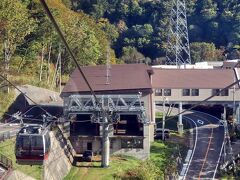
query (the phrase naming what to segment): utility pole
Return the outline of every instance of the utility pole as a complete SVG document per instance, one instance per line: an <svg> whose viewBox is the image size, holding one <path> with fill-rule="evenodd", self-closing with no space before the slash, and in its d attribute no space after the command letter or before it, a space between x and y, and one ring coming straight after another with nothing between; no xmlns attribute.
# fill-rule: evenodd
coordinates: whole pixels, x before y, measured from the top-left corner
<svg viewBox="0 0 240 180"><path fill-rule="evenodd" d="M108 48L107 46L107 52L106 67L106 85L109 85L110 83L111 70L110 55L110 44Z"/></svg>
<svg viewBox="0 0 240 180"><path fill-rule="evenodd" d="M9 63L11 56L9 44L9 40L7 38L4 42L4 76L8 81L9 77ZM7 92L8 94L10 90L9 89L9 84L10 83L6 82L7 83L6 88L7 86Z"/></svg>
<svg viewBox="0 0 240 180"><path fill-rule="evenodd" d="M165 138L165 131L164 133L165 127L165 96L163 99L163 113L162 126L162 139L164 142Z"/></svg>
<svg viewBox="0 0 240 180"><path fill-rule="evenodd" d="M163 100L163 114L162 129L162 140L165 140L165 125L166 113L165 104L166 106L166 101L168 101L168 100L164 95Z"/></svg>
<svg viewBox="0 0 240 180"><path fill-rule="evenodd" d="M48 65L47 78L47 82L49 85L50 75L50 63L51 55L52 43L50 43L49 47L48 60Z"/></svg>
<svg viewBox="0 0 240 180"><path fill-rule="evenodd" d="M44 61L44 45L42 45L41 58L40 70L39 81L42 81L43 65Z"/></svg>
<svg viewBox="0 0 240 180"><path fill-rule="evenodd" d="M167 44L166 59L166 63L164 64L171 65L176 65L179 67L182 65L191 64L190 50L189 43L188 31L187 22L186 7L185 0L172 0L172 7L170 20L169 24L168 39Z"/></svg>
<svg viewBox="0 0 240 180"><path fill-rule="evenodd" d="M61 77L62 73L62 69L61 68L62 64L61 60L62 62L61 57L61 48L59 45L59 91L61 94L61 85L62 81Z"/></svg>
<svg viewBox="0 0 240 180"><path fill-rule="evenodd" d="M236 168L236 165L233 152L232 148L231 143L228 127L227 119L226 114L226 106L224 106L223 121L224 121L223 125L224 123L224 158L223 156L224 163L226 162L227 158L227 150L229 151L228 155L229 154L233 164L233 170L235 173ZM228 143L228 148L227 146Z"/></svg>

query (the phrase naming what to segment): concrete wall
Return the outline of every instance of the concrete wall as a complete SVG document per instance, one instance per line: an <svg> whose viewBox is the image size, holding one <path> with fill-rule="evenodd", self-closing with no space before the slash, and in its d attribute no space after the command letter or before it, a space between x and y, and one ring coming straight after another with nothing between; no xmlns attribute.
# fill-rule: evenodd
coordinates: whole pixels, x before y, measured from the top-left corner
<svg viewBox="0 0 240 180"><path fill-rule="evenodd" d="M55 134L51 132L50 134L51 140L51 150L48 159L44 164L44 180L62 180L69 172L71 168L71 164L68 158L65 153L64 148L62 148L66 145L61 143L62 141L57 139L60 138L55 136Z"/></svg>
<svg viewBox="0 0 240 180"><path fill-rule="evenodd" d="M150 126L145 124L144 129L144 136L113 136L111 132L109 133L110 135L110 140L111 144L110 151L111 154L120 154L133 156L140 159L145 159L149 157L150 151ZM92 150L94 154L101 154L101 137L86 137L80 136L78 137L71 137L71 141L76 153L80 154L87 150L87 143L92 143ZM122 148L121 144L121 140L124 139L132 139L134 138L139 139L143 139L143 148Z"/></svg>

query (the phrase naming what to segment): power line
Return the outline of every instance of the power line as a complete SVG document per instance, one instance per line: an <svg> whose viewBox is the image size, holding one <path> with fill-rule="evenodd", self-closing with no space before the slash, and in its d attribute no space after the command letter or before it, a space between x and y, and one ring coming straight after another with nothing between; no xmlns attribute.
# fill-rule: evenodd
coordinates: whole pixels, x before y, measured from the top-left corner
<svg viewBox="0 0 240 180"><path fill-rule="evenodd" d="M100 109L102 113L103 122L100 123L103 125L103 134L102 139L103 143L102 150L102 166L104 167L108 167L109 159L109 140L108 131L109 126L110 118L108 114L101 105L87 78L81 68L70 48L63 35L63 34L54 18L47 5L45 1L46 0L40 0L41 4L43 5L44 9L53 25L54 25L55 29L60 37L62 41L69 53L77 68L82 76L90 91L94 98L97 105Z"/></svg>
<svg viewBox="0 0 240 180"><path fill-rule="evenodd" d="M0 73L0 77L5 80L12 86L16 89L21 93L28 99L32 102L47 114L51 116L53 116L51 114L44 109L39 105L31 98L23 92L16 86L10 81L2 75Z"/></svg>

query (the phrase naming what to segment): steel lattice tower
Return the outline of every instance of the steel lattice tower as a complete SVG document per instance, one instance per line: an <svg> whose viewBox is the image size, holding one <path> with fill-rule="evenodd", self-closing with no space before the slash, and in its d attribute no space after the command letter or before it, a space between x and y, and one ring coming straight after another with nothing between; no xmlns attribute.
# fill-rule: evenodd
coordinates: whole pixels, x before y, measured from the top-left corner
<svg viewBox="0 0 240 180"><path fill-rule="evenodd" d="M166 64L171 65L175 65L179 66L185 64L191 64L191 61L189 43L188 31L187 22L186 9L185 0L172 0L172 7L170 21L170 25L168 35L167 49L166 56Z"/></svg>

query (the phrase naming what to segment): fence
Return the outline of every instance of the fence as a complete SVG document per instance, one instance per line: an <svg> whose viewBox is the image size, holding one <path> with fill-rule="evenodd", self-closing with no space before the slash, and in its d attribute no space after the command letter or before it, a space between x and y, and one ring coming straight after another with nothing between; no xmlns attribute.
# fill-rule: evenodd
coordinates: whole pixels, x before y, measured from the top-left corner
<svg viewBox="0 0 240 180"><path fill-rule="evenodd" d="M12 160L1 154L0 155L0 166L4 167L5 168L5 172L3 171L5 173L1 174L0 175L0 180L7 178L10 173L11 172L13 168L13 164Z"/></svg>
<svg viewBox="0 0 240 180"><path fill-rule="evenodd" d="M7 131L9 132L0 133L0 142L4 141L13 137L16 136L16 135L19 130L17 129L18 130Z"/></svg>

